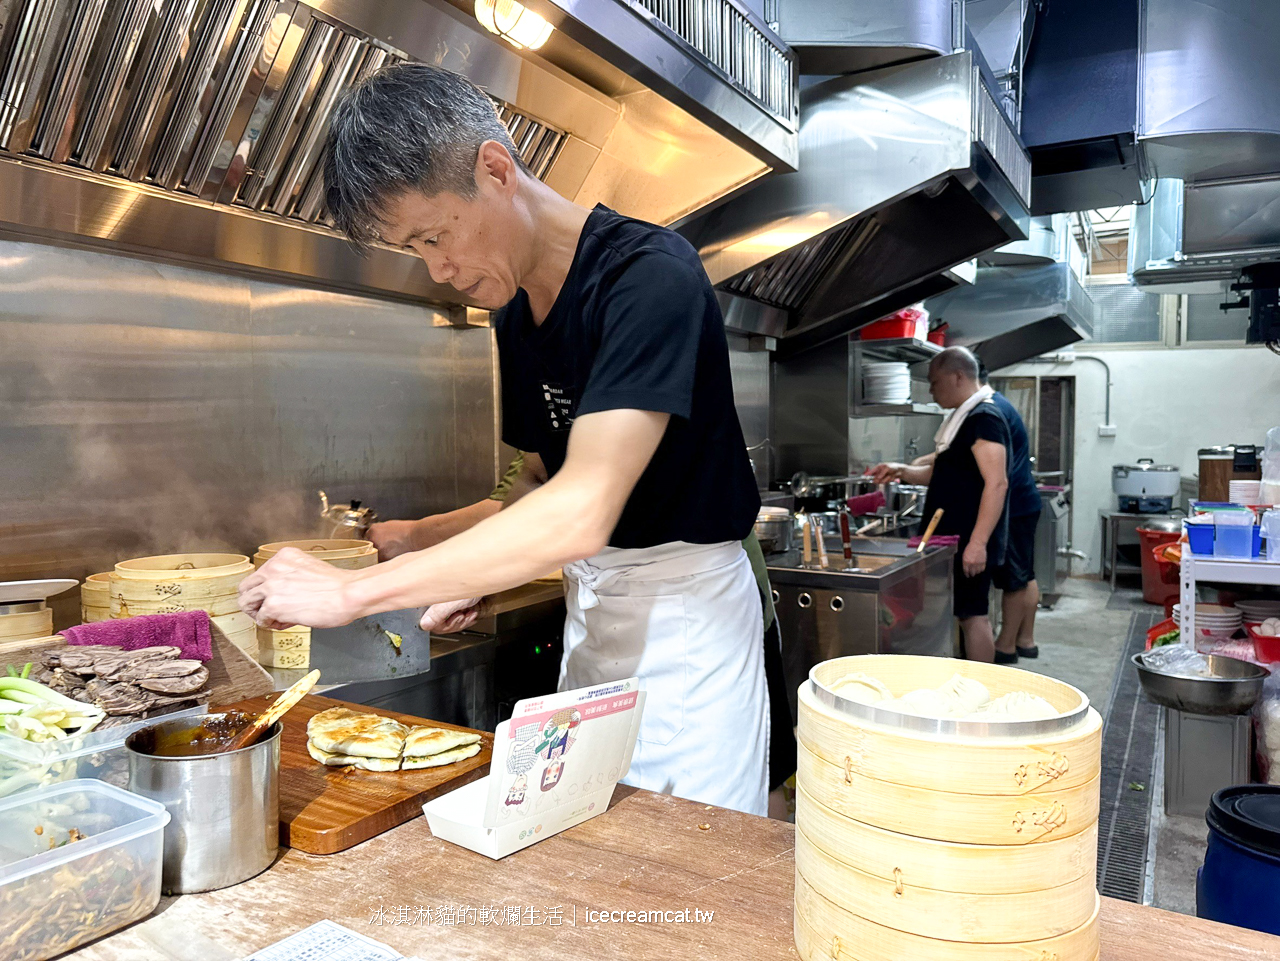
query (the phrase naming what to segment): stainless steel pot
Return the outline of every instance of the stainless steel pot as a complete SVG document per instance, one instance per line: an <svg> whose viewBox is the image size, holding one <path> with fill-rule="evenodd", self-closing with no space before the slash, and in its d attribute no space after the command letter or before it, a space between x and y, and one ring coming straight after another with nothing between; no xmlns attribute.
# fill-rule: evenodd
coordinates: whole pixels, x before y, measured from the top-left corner
<svg viewBox="0 0 1280 961"><path fill-rule="evenodd" d="M258 743L238 751L183 757L158 756L143 752L156 736L173 735L226 715L212 714L167 721L133 733L125 742L129 760L129 791L163 803L172 817L164 832L162 887L164 894L183 894L215 890L237 884L262 872L271 865L278 851L280 833L278 787L282 724L276 723Z"/></svg>
<svg viewBox="0 0 1280 961"><path fill-rule="evenodd" d="M791 550L794 517L791 511L777 507L762 507L755 523L755 533L764 553L776 553Z"/></svg>

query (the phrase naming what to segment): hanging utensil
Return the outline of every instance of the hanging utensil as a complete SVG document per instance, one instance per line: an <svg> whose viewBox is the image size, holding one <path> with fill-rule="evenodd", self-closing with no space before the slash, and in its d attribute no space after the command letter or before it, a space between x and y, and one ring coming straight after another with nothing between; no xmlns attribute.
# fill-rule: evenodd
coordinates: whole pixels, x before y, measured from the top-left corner
<svg viewBox="0 0 1280 961"><path fill-rule="evenodd" d="M225 749L228 753L251 745L309 692L320 677L320 670L313 670L291 686L248 726L234 736Z"/></svg>
<svg viewBox="0 0 1280 961"><path fill-rule="evenodd" d="M938 508L934 513L923 535L920 543L917 547L916 552L922 554L929 540L934 533L943 515L943 508Z"/></svg>

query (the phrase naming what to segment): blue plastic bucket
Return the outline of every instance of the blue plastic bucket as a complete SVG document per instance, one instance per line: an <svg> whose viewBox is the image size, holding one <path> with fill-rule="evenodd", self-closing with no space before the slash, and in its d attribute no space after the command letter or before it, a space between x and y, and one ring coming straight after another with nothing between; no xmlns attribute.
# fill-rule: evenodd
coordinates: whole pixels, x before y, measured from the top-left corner
<svg viewBox="0 0 1280 961"><path fill-rule="evenodd" d="M1280 935L1280 786L1249 784L1220 789L1212 798L1206 817L1209 828L1208 844L1203 865L1197 873L1197 916L1229 924Z"/></svg>

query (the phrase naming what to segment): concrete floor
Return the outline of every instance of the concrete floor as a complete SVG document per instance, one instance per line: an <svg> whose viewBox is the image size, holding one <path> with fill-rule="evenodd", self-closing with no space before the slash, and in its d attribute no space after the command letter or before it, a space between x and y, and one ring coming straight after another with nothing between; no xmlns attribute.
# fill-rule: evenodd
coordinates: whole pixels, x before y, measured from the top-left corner
<svg viewBox="0 0 1280 961"><path fill-rule="evenodd" d="M1121 587L1113 595L1108 583L1088 578L1070 578L1064 583L1064 592L1051 610L1041 610L1037 616L1036 635L1041 654L1036 660L1020 660L1018 667L1050 675L1082 689L1101 713L1106 711L1133 612L1151 613L1157 609L1142 602L1139 590ZM1152 784L1152 832L1155 836L1154 864L1148 864L1150 903L1163 909L1195 915L1195 874L1203 859L1206 843L1206 828L1203 818L1164 816L1159 784ZM1158 781L1163 773L1159 763L1152 779Z"/></svg>

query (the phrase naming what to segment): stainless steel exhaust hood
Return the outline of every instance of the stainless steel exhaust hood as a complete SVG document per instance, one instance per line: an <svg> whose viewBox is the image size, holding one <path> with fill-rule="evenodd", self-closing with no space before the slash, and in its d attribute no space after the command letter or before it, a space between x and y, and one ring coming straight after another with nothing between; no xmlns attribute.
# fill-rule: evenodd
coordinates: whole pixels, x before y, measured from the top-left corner
<svg viewBox="0 0 1280 961"><path fill-rule="evenodd" d="M982 77L974 55L964 52L825 81L802 90L799 171L767 178L721 205L692 217L677 228L699 249L711 279L727 297L729 322L749 331L781 336L780 352L802 350L838 337L891 311L952 287L957 281L944 271L1028 233L1031 162Z"/></svg>
<svg viewBox="0 0 1280 961"><path fill-rule="evenodd" d="M330 110L344 89L384 64L406 59L436 63L472 78L493 96L523 157L537 176L564 196L589 204L602 202L655 222L671 222L774 169L791 170L796 163L797 83L794 53L737 0L529 0L555 30L540 50L518 49L480 27L467 0L0 0L0 232L296 279L446 305L457 302L456 291L435 286L416 257L384 248L358 258L330 227L323 208L320 155Z"/></svg>
<svg viewBox="0 0 1280 961"><path fill-rule="evenodd" d="M1092 337L1094 305L1068 263L1062 262L1032 266L980 267L974 284L945 293L924 302L932 320L946 321L948 343L971 347L991 372Z"/></svg>

